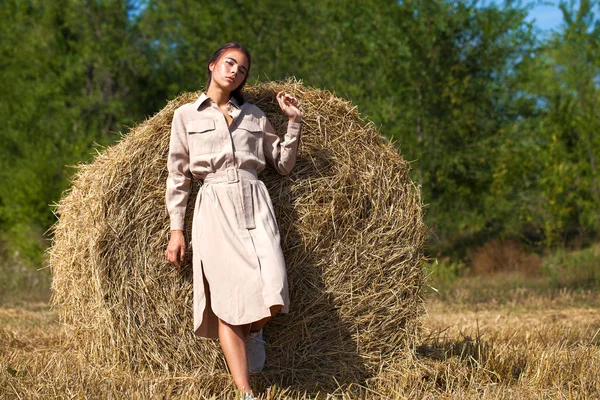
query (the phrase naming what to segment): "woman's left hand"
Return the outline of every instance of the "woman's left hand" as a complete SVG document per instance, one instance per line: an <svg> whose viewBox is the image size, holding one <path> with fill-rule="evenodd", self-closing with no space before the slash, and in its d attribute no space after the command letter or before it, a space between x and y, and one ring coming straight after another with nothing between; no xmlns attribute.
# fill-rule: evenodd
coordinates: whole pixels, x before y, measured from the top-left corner
<svg viewBox="0 0 600 400"><path fill-rule="evenodd" d="M299 103L296 98L282 91L276 96L280 106L282 110L288 117L290 121L301 122L302 118L302 113L298 107Z"/></svg>

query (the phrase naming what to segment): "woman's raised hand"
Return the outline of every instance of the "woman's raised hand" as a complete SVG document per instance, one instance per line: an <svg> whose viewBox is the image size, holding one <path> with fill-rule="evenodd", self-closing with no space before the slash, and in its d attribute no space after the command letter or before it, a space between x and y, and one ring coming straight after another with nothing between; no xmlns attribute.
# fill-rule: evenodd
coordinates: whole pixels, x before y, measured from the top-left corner
<svg viewBox="0 0 600 400"><path fill-rule="evenodd" d="M182 231L178 230L173 230L175 231L171 231L171 235L169 243L165 252L165 256L167 260L178 268L180 268L180 263L183 261L185 252L185 239Z"/></svg>
<svg viewBox="0 0 600 400"><path fill-rule="evenodd" d="M298 107L299 103L296 98L282 91L277 94L276 97L282 110L288 117L290 121L299 122L302 120L302 113Z"/></svg>

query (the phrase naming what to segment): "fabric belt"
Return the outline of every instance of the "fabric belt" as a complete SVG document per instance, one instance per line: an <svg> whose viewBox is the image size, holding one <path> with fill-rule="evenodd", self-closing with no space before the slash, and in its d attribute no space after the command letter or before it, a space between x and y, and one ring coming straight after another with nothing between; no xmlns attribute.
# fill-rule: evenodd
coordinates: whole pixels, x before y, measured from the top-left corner
<svg viewBox="0 0 600 400"><path fill-rule="evenodd" d="M242 224L245 229L255 229L254 211L253 207L250 180L258 180L257 171L241 169L235 167L231 167L224 170L220 170L213 173L209 173L204 179L204 184L237 184L239 188L238 192L240 197L236 209L238 219Z"/></svg>

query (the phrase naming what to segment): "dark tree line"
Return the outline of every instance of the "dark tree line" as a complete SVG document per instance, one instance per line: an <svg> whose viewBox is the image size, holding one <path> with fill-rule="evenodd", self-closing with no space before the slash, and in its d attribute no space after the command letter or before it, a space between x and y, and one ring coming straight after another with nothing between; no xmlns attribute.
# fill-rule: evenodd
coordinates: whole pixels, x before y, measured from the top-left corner
<svg viewBox="0 0 600 400"><path fill-rule="evenodd" d="M520 240L535 246L546 247L596 239L600 226L600 134L600 47L599 1L560 4L565 18L560 30L544 36L525 20L531 6L509 0L500 6L475 1L407 0L402 2L379 0L295 2L237 0L230 2L193 1L57 0L4 1L0 5L1 30L0 57L0 120L0 238L5 254L19 253L21 259L37 264L48 239L42 235L55 219L48 205L59 200L76 163L91 159L95 144L110 145L132 125L155 113L180 92L200 89L206 81L205 63L215 49L227 41L240 41L250 48L254 59L250 80L279 80L293 75L309 85L330 89L357 104L363 115L378 124L382 133L396 141L404 157L413 161L413 176L423 187L427 222L433 231L429 252L459 256L467 248L501 236Z"/></svg>

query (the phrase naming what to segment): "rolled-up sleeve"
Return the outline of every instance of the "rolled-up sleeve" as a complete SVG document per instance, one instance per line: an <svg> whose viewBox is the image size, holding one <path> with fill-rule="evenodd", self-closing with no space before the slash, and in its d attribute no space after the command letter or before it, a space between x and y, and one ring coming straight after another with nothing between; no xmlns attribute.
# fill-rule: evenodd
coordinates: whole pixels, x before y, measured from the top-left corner
<svg viewBox="0 0 600 400"><path fill-rule="evenodd" d="M274 168L282 175L286 175L290 173L294 167L301 134L301 129L302 123L289 121L286 134L285 134L282 142L269 120L265 116L264 138L263 143L265 158L268 164Z"/></svg>
<svg viewBox="0 0 600 400"><path fill-rule="evenodd" d="M183 230L188 197L190 192L191 182L192 177L189 168L189 153L187 135L183 119L178 109L174 114L171 129L169 153L167 163L168 175L166 189L166 204L170 219L170 230Z"/></svg>

